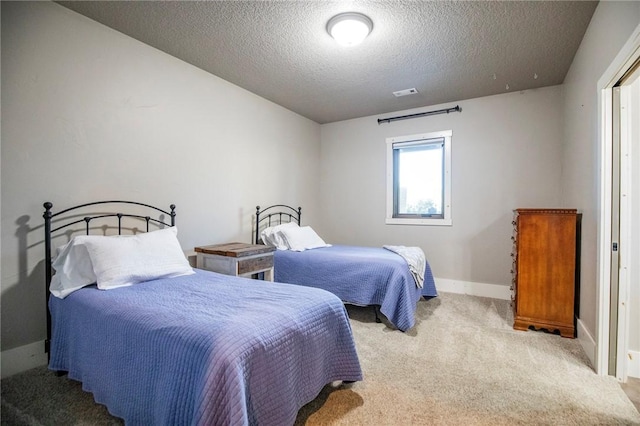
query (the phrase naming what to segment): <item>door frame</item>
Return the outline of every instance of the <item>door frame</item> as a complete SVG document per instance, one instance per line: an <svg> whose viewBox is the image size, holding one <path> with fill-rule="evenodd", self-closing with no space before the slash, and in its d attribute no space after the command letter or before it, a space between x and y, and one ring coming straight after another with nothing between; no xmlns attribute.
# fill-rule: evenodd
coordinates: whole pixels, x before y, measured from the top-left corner
<svg viewBox="0 0 640 426"><path fill-rule="evenodd" d="M640 25L638 25L630 37L598 82L597 88L598 96L598 161L599 165L598 200L598 226L597 245L598 255L597 298L595 370L598 375L609 375L609 351L610 331L611 275L612 233L611 228L613 219L612 214L612 175L614 114L613 107L613 88L640 57ZM617 330L626 330L628 318L624 315L618 315ZM628 282L619 281L620 290L628 295ZM623 357L617 356L616 371L626 372L624 366L618 365ZM616 374L618 380L623 379Z"/></svg>

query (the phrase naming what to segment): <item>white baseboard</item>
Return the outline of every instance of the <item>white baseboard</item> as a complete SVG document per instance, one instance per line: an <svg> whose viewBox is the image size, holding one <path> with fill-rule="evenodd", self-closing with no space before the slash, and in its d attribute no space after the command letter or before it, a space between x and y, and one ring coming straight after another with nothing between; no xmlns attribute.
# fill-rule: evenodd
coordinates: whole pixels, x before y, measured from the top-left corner
<svg viewBox="0 0 640 426"><path fill-rule="evenodd" d="M475 296L486 297L505 300L510 300L512 293L508 285L491 284L456 280L440 278L435 278L436 288L439 291L453 293L474 295Z"/></svg>
<svg viewBox="0 0 640 426"><path fill-rule="evenodd" d="M585 326L583 322L579 318L577 321L577 338L580 343L592 366L595 370L596 362L596 341Z"/></svg>
<svg viewBox="0 0 640 426"><path fill-rule="evenodd" d="M1 378L5 378L18 373L40 366L47 364L47 355L44 350L44 341L37 342L1 352L0 354L1 372Z"/></svg>
<svg viewBox="0 0 640 426"><path fill-rule="evenodd" d="M640 378L640 351L633 351L629 350L627 358L627 376L629 377Z"/></svg>

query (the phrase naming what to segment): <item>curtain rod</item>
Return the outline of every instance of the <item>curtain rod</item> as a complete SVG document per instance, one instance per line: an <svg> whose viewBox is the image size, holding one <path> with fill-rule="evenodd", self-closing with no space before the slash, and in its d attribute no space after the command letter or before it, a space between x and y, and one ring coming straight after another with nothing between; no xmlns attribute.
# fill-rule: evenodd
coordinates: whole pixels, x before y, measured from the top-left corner
<svg viewBox="0 0 640 426"><path fill-rule="evenodd" d="M385 123L389 123L393 121L415 118L432 115L448 113L453 112L460 112L462 111L458 104L455 107L438 110L419 113L401 116L393 117L378 119L378 124Z"/></svg>

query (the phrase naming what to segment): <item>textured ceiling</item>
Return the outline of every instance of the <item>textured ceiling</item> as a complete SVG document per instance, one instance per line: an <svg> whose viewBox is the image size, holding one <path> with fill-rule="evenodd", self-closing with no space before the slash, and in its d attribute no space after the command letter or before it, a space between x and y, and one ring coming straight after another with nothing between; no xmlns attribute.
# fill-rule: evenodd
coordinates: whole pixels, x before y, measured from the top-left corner
<svg viewBox="0 0 640 426"><path fill-rule="evenodd" d="M496 94L561 84L598 3L589 1L387 1L59 1L62 5L248 90L319 123L325 123ZM342 48L326 33L326 23L333 15L347 11L363 12L374 21L373 32L360 46ZM398 98L394 97L392 92L415 87L419 94Z"/></svg>

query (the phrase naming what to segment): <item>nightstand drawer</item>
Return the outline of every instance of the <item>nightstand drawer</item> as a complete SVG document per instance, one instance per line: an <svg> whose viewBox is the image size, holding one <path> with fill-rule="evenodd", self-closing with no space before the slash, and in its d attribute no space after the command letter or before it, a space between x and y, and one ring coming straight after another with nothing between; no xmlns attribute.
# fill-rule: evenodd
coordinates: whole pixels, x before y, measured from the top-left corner
<svg viewBox="0 0 640 426"><path fill-rule="evenodd" d="M270 246L258 245L254 245L234 242L230 243L199 247L195 247L196 257L196 267L202 269L213 271L229 275L250 277L260 273L264 273L264 279L268 281L273 281L274 263L273 259L275 248Z"/></svg>
<svg viewBox="0 0 640 426"><path fill-rule="evenodd" d="M274 255L270 254L265 256L247 259L243 259L238 261L238 275L242 275L252 273L256 271L261 271L272 268L274 263L273 260L273 256Z"/></svg>

